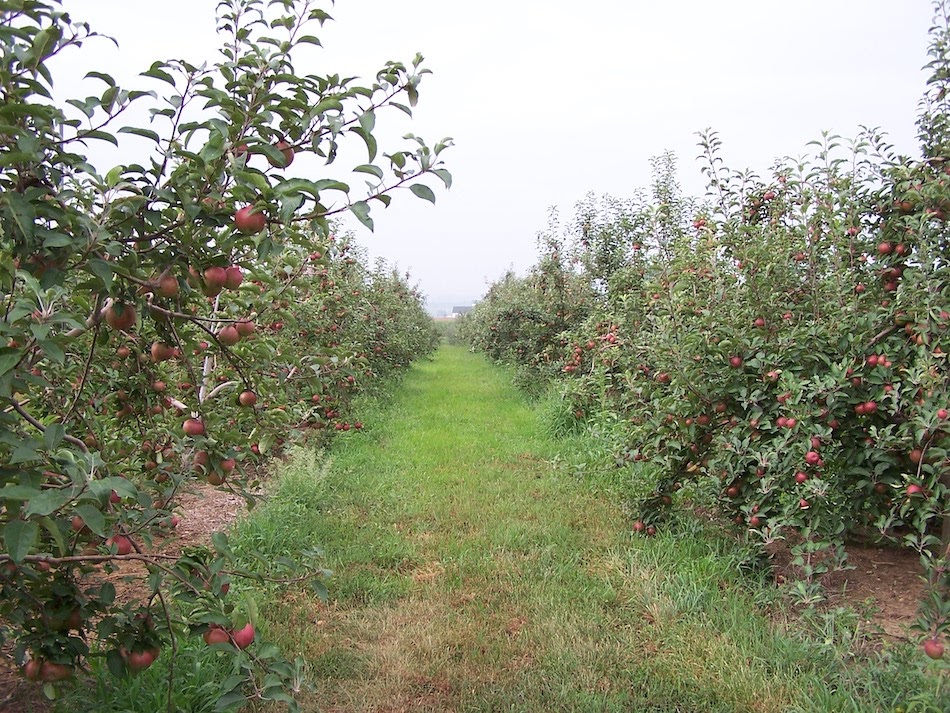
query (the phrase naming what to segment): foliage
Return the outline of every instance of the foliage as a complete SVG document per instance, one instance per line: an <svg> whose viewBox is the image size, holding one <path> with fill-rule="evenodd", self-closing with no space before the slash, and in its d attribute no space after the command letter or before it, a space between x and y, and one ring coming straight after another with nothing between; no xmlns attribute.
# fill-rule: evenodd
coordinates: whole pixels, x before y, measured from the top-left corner
<svg viewBox="0 0 950 713"><path fill-rule="evenodd" d="M440 155L451 141L429 145L409 134L405 148L382 154L373 135L377 114L391 107L411 115L425 70L419 55L408 65L389 61L365 87L353 78L304 74L293 62L294 51L320 42L310 31L331 18L311 0L223 0L217 4L221 58L207 67L180 60L153 63L143 74L152 91L123 89L104 71L87 74L99 92L83 99L54 101L50 61L97 38L88 25L72 21L55 0L20 0L0 4L0 227L0 298L2 305L0 360L0 641L10 640L27 677L43 681L48 696L91 657L102 656L117 676L149 667L165 647L185 636L217 634L215 649L233 656L234 674L226 680L217 705L222 709L252 697L295 705L288 694L297 667L253 632L255 613L226 597L231 579L243 576L280 581L310 580L322 592L322 569L312 553L289 553L267 577L238 566L225 536L180 557L163 553L163 543L176 524L178 497L197 479L241 493L252 503L259 457L311 427L335 431L362 427L347 416L349 401L360 388L434 348L436 341L417 291L382 265L368 267L347 238L333 236L333 218L347 212L372 229L371 204L387 205L402 187L431 202L435 193L421 180L431 175L450 186ZM99 173L85 153L94 142L108 142L145 159ZM365 147L368 161L351 170L368 180L364 191L334 175L336 155L354 141ZM109 572L137 577L141 596L118 597ZM121 125L131 105L149 106L149 126ZM300 168L309 161L325 177L312 181Z"/></svg>
<svg viewBox="0 0 950 713"><path fill-rule="evenodd" d="M639 500L635 529L651 534L666 520L684 485L717 499L719 509L752 537L764 543L787 540L800 576L793 591L805 603L820 601L822 574L846 566L844 543L849 536L895 539L918 551L930 585L918 627L935 638L950 626L949 538L940 534L947 517L950 434L947 353L950 295L947 271L950 203L950 157L947 153L948 5L938 0L931 38L932 78L919 115L923 158L897 156L877 131L866 130L853 142L825 134L805 159L778 161L766 177L725 167L717 134L704 131L699 146L709 190L702 205L680 197L671 156L657 158L652 201L582 203L577 212L583 229L571 247L589 285L601 297L587 320L539 342L518 323L496 341L497 320L482 318L466 324L472 343L494 357L528 363L553 356L550 346L559 344L559 384L567 409L578 417L607 412L626 425L624 443L615 453L618 463L649 463L657 478ZM514 357L495 343L514 344L525 351ZM509 275L492 289L508 290L518 281ZM476 318L491 311L480 305Z"/></svg>

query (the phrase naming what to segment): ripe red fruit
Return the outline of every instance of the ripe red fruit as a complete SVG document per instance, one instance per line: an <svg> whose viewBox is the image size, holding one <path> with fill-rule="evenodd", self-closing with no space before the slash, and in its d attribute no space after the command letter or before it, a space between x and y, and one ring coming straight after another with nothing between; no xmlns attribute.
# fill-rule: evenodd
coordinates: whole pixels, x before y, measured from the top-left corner
<svg viewBox="0 0 950 713"><path fill-rule="evenodd" d="M209 296L217 295L221 291L225 285L227 280L227 273L224 267L218 266L212 266L205 269L203 273L204 283L204 292Z"/></svg>
<svg viewBox="0 0 950 713"><path fill-rule="evenodd" d="M922 449L914 449L909 452L908 456L911 461L916 464L919 464L922 458Z"/></svg>
<svg viewBox="0 0 950 713"><path fill-rule="evenodd" d="M634 522L633 527L634 532L641 533L645 530L645 523L640 520Z"/></svg>
<svg viewBox="0 0 950 713"><path fill-rule="evenodd" d="M810 504L809 503L806 499L802 498L801 500L800 498L800 509L804 510L810 508Z"/></svg>
<svg viewBox="0 0 950 713"><path fill-rule="evenodd" d="M220 470L225 473L229 473L233 471L236 466L236 460L233 458L228 458L222 460L219 465Z"/></svg>
<svg viewBox="0 0 950 713"><path fill-rule="evenodd" d="M184 421L183 428L185 434L192 437L197 436L204 435L205 429L203 422L199 419L191 418Z"/></svg>
<svg viewBox="0 0 950 713"><path fill-rule="evenodd" d="M160 650L156 648L152 649L135 651L128 652L123 646L120 650L120 654L125 661L129 669L133 671L141 671L150 667L160 654Z"/></svg>
<svg viewBox="0 0 950 713"><path fill-rule="evenodd" d="M218 626L211 626L203 635L203 639L207 645L211 645L225 643L229 642L229 636L226 630Z"/></svg>
<svg viewBox="0 0 950 713"><path fill-rule="evenodd" d="M736 498L739 496L740 492L739 488L736 486L731 486L727 489L726 493L729 498Z"/></svg>
<svg viewBox="0 0 950 713"><path fill-rule="evenodd" d="M858 283L854 288L856 293L858 294L862 294L866 289L865 285L861 283Z"/></svg>
<svg viewBox="0 0 950 713"><path fill-rule="evenodd" d="M729 361L730 361L730 365L734 368L738 369L742 366L743 362L742 358L739 356L732 356Z"/></svg>
<svg viewBox="0 0 950 713"><path fill-rule="evenodd" d="M231 632L231 637L235 645L240 649L245 649L254 641L255 635L255 630L252 624L248 622L242 629Z"/></svg>
<svg viewBox="0 0 950 713"><path fill-rule="evenodd" d="M133 549L132 541L126 535L116 535L107 539L105 543L107 547L116 549L116 554L121 555L127 555L131 553Z"/></svg>
<svg viewBox="0 0 950 713"><path fill-rule="evenodd" d="M806 453L805 458L806 463L810 465L817 465L821 459L820 455L817 451L811 450Z"/></svg>
<svg viewBox="0 0 950 713"><path fill-rule="evenodd" d="M266 227L266 216L253 206L245 206L236 211L233 218L235 226L240 233L247 234L255 234L260 232Z"/></svg>
<svg viewBox="0 0 950 713"><path fill-rule="evenodd" d="M31 681L37 681L41 680L41 671L43 662L39 659L31 659L23 666L21 670L25 678Z"/></svg>
<svg viewBox="0 0 950 713"><path fill-rule="evenodd" d="M946 409L939 409L937 412L937 417L942 420L946 420L950 414Z"/></svg>
<svg viewBox="0 0 950 713"><path fill-rule="evenodd" d="M72 666L63 664L59 664L48 661L43 661L40 667L40 680L47 682L59 682L71 678L74 670Z"/></svg>
<svg viewBox="0 0 950 713"><path fill-rule="evenodd" d="M894 249L894 245L889 242L881 242L878 247L878 251L880 255L888 255L892 253Z"/></svg>
<svg viewBox="0 0 950 713"><path fill-rule="evenodd" d="M913 484L908 485L906 489L906 493L908 497L912 497L924 494L923 488L919 485L911 483Z"/></svg>
<svg viewBox="0 0 950 713"><path fill-rule="evenodd" d="M795 475L795 481L800 484L808 480L808 475L802 471L798 471Z"/></svg>
<svg viewBox="0 0 950 713"><path fill-rule="evenodd" d="M131 306L122 302L116 301L111 304L105 311L105 319L107 324L112 328L118 330L127 330L135 324L137 317L135 309Z"/></svg>
<svg viewBox="0 0 950 713"><path fill-rule="evenodd" d="M279 168L287 167L293 162L294 156L294 151L290 144L285 140L281 140L276 143L274 147L283 154L283 161L278 161L272 158L268 157L269 163L273 166Z"/></svg>
<svg viewBox="0 0 950 713"><path fill-rule="evenodd" d="M249 390L245 390L239 395L238 400L241 406L248 407L253 407L257 402L257 396L255 392Z"/></svg>
<svg viewBox="0 0 950 713"><path fill-rule="evenodd" d="M754 515L749 519L749 525L756 528L760 526L762 523L760 516Z"/></svg>
<svg viewBox="0 0 950 713"><path fill-rule="evenodd" d="M878 407L875 401L869 401L864 403L864 412L867 414L872 414L876 412Z"/></svg>
<svg viewBox="0 0 950 713"><path fill-rule="evenodd" d="M150 355L153 362L158 363L171 359L174 355L174 349L168 345L157 341L152 343L150 350Z"/></svg>
<svg viewBox="0 0 950 713"><path fill-rule="evenodd" d="M935 638L925 640L923 647L925 654L932 659L939 659L943 657L944 651L944 647L943 643Z"/></svg>
<svg viewBox="0 0 950 713"><path fill-rule="evenodd" d="M755 326L760 328L765 327L765 319L761 317L754 319L754 324Z"/></svg>
<svg viewBox="0 0 950 713"><path fill-rule="evenodd" d="M243 271L240 266L232 265L225 269L226 274L225 287L231 290L237 289L243 283Z"/></svg>
<svg viewBox="0 0 950 713"><path fill-rule="evenodd" d="M86 529L86 525L84 519L78 515L74 515L71 520L71 529L76 532L81 532Z"/></svg>
<svg viewBox="0 0 950 713"><path fill-rule="evenodd" d="M222 327L217 336L219 341L226 346L232 346L236 344L240 341L241 335L235 326L227 325Z"/></svg>
<svg viewBox="0 0 950 713"><path fill-rule="evenodd" d="M157 281L155 289L157 294L162 297L169 298L173 297L178 293L179 287L177 278L173 275L165 272Z"/></svg>

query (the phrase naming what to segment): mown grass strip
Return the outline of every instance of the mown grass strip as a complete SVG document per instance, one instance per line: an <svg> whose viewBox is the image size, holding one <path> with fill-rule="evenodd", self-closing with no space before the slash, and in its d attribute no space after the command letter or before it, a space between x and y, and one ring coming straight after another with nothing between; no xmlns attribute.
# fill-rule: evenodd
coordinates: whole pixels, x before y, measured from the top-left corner
<svg viewBox="0 0 950 713"><path fill-rule="evenodd" d="M289 546L323 546L332 576L328 604L301 592L272 593L262 605L270 637L308 660L316 689L301 696L304 710L535 711L888 711L916 696L946 710L919 657L900 647L862 664L850 660L846 613L814 620L831 627L810 638L783 634L756 602L763 592L745 572L743 550L708 527L694 523L649 539L632 536L618 501L600 481L573 476L556 466L556 457L582 445L546 437L531 404L512 388L505 374L460 347L444 346L432 361L416 366L387 405L379 405L367 432L350 434L336 447L329 467L312 453L299 452L279 475L270 502L237 527L234 544L280 554Z"/></svg>

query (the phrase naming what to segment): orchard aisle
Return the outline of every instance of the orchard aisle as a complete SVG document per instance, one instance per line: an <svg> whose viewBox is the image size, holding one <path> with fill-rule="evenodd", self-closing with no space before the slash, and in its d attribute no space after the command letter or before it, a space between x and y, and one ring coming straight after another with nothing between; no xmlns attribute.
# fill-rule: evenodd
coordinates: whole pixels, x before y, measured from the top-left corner
<svg viewBox="0 0 950 713"><path fill-rule="evenodd" d="M643 553L668 549L659 538L647 544L633 537L616 501L554 463L560 445L544 435L536 414L502 372L459 346L443 346L432 361L416 366L398 388L394 402L367 433L354 434L343 443L326 478L326 501L319 506L320 532L331 570L329 605L314 610L309 602L288 601L270 612L272 634L309 659L318 690L301 698L304 711L482 711L627 710L636 705L651 710L785 710L795 690L755 646L768 644L768 635L745 628L732 632L720 616L733 617L748 603L710 602L716 614L678 612L679 602L666 592L660 557Z"/></svg>

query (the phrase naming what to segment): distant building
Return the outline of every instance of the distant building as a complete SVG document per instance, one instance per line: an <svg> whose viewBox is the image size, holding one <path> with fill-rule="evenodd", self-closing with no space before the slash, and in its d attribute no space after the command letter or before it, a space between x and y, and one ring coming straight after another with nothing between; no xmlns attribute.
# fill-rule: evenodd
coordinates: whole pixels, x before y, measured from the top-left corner
<svg viewBox="0 0 950 713"><path fill-rule="evenodd" d="M454 306L452 309L452 314L456 316L461 316L466 314L470 312L473 308L472 306Z"/></svg>

